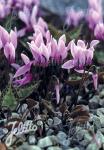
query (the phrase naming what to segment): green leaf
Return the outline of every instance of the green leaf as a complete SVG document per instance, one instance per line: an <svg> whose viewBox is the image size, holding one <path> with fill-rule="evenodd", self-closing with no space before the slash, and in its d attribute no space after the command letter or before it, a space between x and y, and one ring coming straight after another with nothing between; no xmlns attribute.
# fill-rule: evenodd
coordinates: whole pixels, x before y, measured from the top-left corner
<svg viewBox="0 0 104 150"><path fill-rule="evenodd" d="M4 106L8 107L12 110L14 110L17 104L16 97L15 97L12 89L11 86L9 86L4 95L3 98L2 106Z"/></svg>
<svg viewBox="0 0 104 150"><path fill-rule="evenodd" d="M24 99L28 97L30 95L39 87L40 81L39 82L32 85L23 87L16 90L16 94L17 94L19 99Z"/></svg>
<svg viewBox="0 0 104 150"><path fill-rule="evenodd" d="M81 32L82 28L83 25L81 24L80 26L75 28L71 31L70 30L69 34L71 41L73 39L77 39L79 36Z"/></svg>

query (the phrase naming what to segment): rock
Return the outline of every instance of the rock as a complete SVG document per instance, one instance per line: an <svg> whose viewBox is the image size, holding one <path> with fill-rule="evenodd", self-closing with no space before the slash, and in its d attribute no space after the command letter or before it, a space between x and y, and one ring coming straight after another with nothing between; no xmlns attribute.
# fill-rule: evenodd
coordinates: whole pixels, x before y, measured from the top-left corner
<svg viewBox="0 0 104 150"><path fill-rule="evenodd" d="M76 139L77 137L78 141L80 141L84 138L85 130L80 127L77 127L76 131L77 135L76 133Z"/></svg>
<svg viewBox="0 0 104 150"><path fill-rule="evenodd" d="M18 147L16 150L41 150L41 148L35 145L28 145L28 143L24 142L24 144L23 145Z"/></svg>
<svg viewBox="0 0 104 150"><path fill-rule="evenodd" d="M96 139L99 144L100 149L101 147L104 143L104 138L103 134L99 131L97 131L96 135Z"/></svg>
<svg viewBox="0 0 104 150"><path fill-rule="evenodd" d="M67 137L66 133L62 131L59 131L58 135L57 133L57 137L58 141L64 141L62 140L67 138Z"/></svg>
<svg viewBox="0 0 104 150"><path fill-rule="evenodd" d="M64 139L61 141L60 142L60 143L63 147L64 149L69 147L70 143L70 139L68 138L69 139Z"/></svg>
<svg viewBox="0 0 104 150"><path fill-rule="evenodd" d="M35 144L36 143L36 139L34 135L30 135L28 138L29 145L30 144Z"/></svg>
<svg viewBox="0 0 104 150"><path fill-rule="evenodd" d="M99 94L100 98L104 98L104 88Z"/></svg>
<svg viewBox="0 0 104 150"><path fill-rule="evenodd" d="M96 143L92 143L88 145L86 149L87 150L99 150L98 145L97 147Z"/></svg>
<svg viewBox="0 0 104 150"><path fill-rule="evenodd" d="M81 150L77 147L73 148L66 149L69 150Z"/></svg>
<svg viewBox="0 0 104 150"><path fill-rule="evenodd" d="M47 122L49 126L52 126L53 122L53 119L49 118Z"/></svg>
<svg viewBox="0 0 104 150"><path fill-rule="evenodd" d="M53 147L50 147L46 150L63 150L57 146L51 146Z"/></svg>
<svg viewBox="0 0 104 150"><path fill-rule="evenodd" d="M0 139L5 135L8 133L8 129L4 128L0 128Z"/></svg>
<svg viewBox="0 0 104 150"><path fill-rule="evenodd" d="M87 130L85 130L85 132L84 139L89 142L92 140L92 136L89 134Z"/></svg>
<svg viewBox="0 0 104 150"><path fill-rule="evenodd" d="M38 146L42 148L44 148L55 145L57 143L57 139L56 136L52 135L54 136L48 136L39 140L38 142Z"/></svg>
<svg viewBox="0 0 104 150"><path fill-rule="evenodd" d="M103 135L104 133L104 128L101 128L97 131L100 131Z"/></svg>
<svg viewBox="0 0 104 150"><path fill-rule="evenodd" d="M97 112L97 114L99 117L102 129L104 126L104 114L102 113L102 109L98 109ZM104 110L103 109L103 111L104 111Z"/></svg>
<svg viewBox="0 0 104 150"><path fill-rule="evenodd" d="M99 108L99 99L100 101L99 96L94 96L93 98L89 100L89 108L91 109L95 109Z"/></svg>
<svg viewBox="0 0 104 150"><path fill-rule="evenodd" d="M49 129L47 132L47 136L51 135L55 132L54 131L53 129Z"/></svg>
<svg viewBox="0 0 104 150"><path fill-rule="evenodd" d="M52 123L56 126L61 124L62 123L61 119L57 118L59 117L54 117L53 120L54 122Z"/></svg>
<svg viewBox="0 0 104 150"><path fill-rule="evenodd" d="M95 115L90 116L92 117L92 119L95 129L100 129L101 127L101 122L99 117Z"/></svg>

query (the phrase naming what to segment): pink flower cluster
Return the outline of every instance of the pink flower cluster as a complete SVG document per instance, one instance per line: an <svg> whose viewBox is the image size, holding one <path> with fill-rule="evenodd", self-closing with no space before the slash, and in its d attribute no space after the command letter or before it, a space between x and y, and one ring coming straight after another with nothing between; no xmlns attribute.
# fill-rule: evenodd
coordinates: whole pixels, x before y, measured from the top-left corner
<svg viewBox="0 0 104 150"><path fill-rule="evenodd" d="M9 13L10 15L11 10L16 9L14 10L18 9L18 11L22 9L26 6L27 7L31 7L33 5L37 5L38 7L39 3L39 0L0 0L0 19L1 19L5 18Z"/></svg>
<svg viewBox="0 0 104 150"><path fill-rule="evenodd" d="M4 54L10 63L13 63L15 60L15 50L17 47L17 35L16 31L11 30L10 35L1 25L0 28L0 49L2 50L3 48Z"/></svg>
<svg viewBox="0 0 104 150"><path fill-rule="evenodd" d="M84 15L84 12L81 10L77 10L77 12L74 8L70 8L72 9L66 11L66 24L70 26L71 25L75 26L76 27L79 23L80 20L83 19Z"/></svg>
<svg viewBox="0 0 104 150"><path fill-rule="evenodd" d="M88 8L86 16L82 10L76 11L76 10L72 8L66 12L66 21L65 19L66 24L70 26L71 25L75 26L76 27L79 23L82 18L85 18L88 23L90 29L94 32L94 36L97 38L95 39L104 40L104 25L103 21L102 6L102 0L88 0Z"/></svg>
<svg viewBox="0 0 104 150"><path fill-rule="evenodd" d="M45 38L42 33L39 29L36 28L35 32L33 36L33 40L29 43L28 44L30 48L31 53L32 53L33 58L31 61L25 54L21 54L21 57L25 65L22 65L24 66L18 68L14 76L14 80L15 79L18 77L23 76L23 78L19 80L15 80L15 83L21 85L26 84L26 83L31 81L32 77L32 74L30 72L32 66L36 66L47 67L50 63L54 62L58 64L63 62L63 60L67 57L68 51L68 46L66 46L66 39L65 35L62 35L59 39L58 41L54 38L52 36L49 31L49 30L46 31Z"/></svg>

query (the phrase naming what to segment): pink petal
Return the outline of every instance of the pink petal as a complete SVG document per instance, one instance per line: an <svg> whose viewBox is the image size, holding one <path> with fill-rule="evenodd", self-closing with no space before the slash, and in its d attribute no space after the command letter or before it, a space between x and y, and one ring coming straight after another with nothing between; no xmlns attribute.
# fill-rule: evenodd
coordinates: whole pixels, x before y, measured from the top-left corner
<svg viewBox="0 0 104 150"><path fill-rule="evenodd" d="M19 17L21 20L22 21L28 26L29 26L29 19L23 11L19 11Z"/></svg>
<svg viewBox="0 0 104 150"><path fill-rule="evenodd" d="M42 43L40 49L41 47L41 51L44 51L42 53L45 57L48 62L50 56L49 55L47 47Z"/></svg>
<svg viewBox="0 0 104 150"><path fill-rule="evenodd" d="M22 53L21 56L21 57L25 64L27 64L31 61L30 60L26 55Z"/></svg>
<svg viewBox="0 0 104 150"><path fill-rule="evenodd" d="M70 69L74 67L74 61L72 60L70 60L68 61L62 65L62 68L66 69Z"/></svg>
<svg viewBox="0 0 104 150"><path fill-rule="evenodd" d="M36 38L35 43L37 47L40 47L41 43L43 43L43 38L42 33L39 33Z"/></svg>
<svg viewBox="0 0 104 150"><path fill-rule="evenodd" d="M56 92L56 96L57 104L59 104L60 98L60 89L59 84L56 84L55 87Z"/></svg>
<svg viewBox="0 0 104 150"><path fill-rule="evenodd" d="M77 43L77 45L83 48L86 48L84 41L80 40L78 40Z"/></svg>
<svg viewBox="0 0 104 150"><path fill-rule="evenodd" d="M35 23L36 25L36 18L38 11L38 7L36 6L34 6L32 10L31 21L32 26L34 26Z"/></svg>
<svg viewBox="0 0 104 150"><path fill-rule="evenodd" d="M71 51L71 55L72 53L73 58L75 58L77 53L77 46L75 44L73 39L70 43Z"/></svg>
<svg viewBox="0 0 104 150"><path fill-rule="evenodd" d="M20 76L25 74L25 73L29 72L32 64L32 62L23 66L18 69L14 76L14 78L16 78Z"/></svg>
<svg viewBox="0 0 104 150"><path fill-rule="evenodd" d="M95 90L97 90L98 84L98 74L94 74L92 75L94 86Z"/></svg>
<svg viewBox="0 0 104 150"><path fill-rule="evenodd" d="M26 74L23 78L19 80L16 80L12 83L16 84L20 86L25 85L31 82L32 78L32 74L28 73L29 74Z"/></svg>
<svg viewBox="0 0 104 150"><path fill-rule="evenodd" d="M4 53L6 57L10 62L10 63L14 63L13 62L15 59L15 49L12 43L7 43L4 48Z"/></svg>
<svg viewBox="0 0 104 150"><path fill-rule="evenodd" d="M0 37L3 44L5 46L6 43L9 42L9 35L7 31L1 26L0 27Z"/></svg>
<svg viewBox="0 0 104 150"><path fill-rule="evenodd" d="M11 41L15 48L16 50L17 44L17 36L16 32L15 32L12 30L11 29L10 36L10 41Z"/></svg>
<svg viewBox="0 0 104 150"><path fill-rule="evenodd" d="M19 37L23 37L24 36L26 32L26 28L23 28L17 31L17 36Z"/></svg>
<svg viewBox="0 0 104 150"><path fill-rule="evenodd" d="M96 46L99 42L98 40L93 40L90 45L90 47L92 47Z"/></svg>
<svg viewBox="0 0 104 150"><path fill-rule="evenodd" d="M66 44L66 37L64 33L59 39L60 42L60 40L65 42Z"/></svg>
<svg viewBox="0 0 104 150"><path fill-rule="evenodd" d="M14 69L18 70L20 67L21 66L15 63L12 63L11 65Z"/></svg>

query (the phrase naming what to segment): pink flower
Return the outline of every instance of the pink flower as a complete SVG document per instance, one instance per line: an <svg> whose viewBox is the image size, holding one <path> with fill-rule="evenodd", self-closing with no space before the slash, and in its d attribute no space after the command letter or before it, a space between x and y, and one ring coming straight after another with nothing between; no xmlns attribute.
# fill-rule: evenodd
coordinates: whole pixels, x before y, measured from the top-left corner
<svg viewBox="0 0 104 150"><path fill-rule="evenodd" d="M35 25L36 24L36 20L38 9L38 7L36 6L33 7L32 12L29 11L31 10L27 7L25 5L23 11L19 11L19 15L18 13L20 20L21 18L21 22L22 21L27 25L25 26L29 29Z"/></svg>
<svg viewBox="0 0 104 150"><path fill-rule="evenodd" d="M13 83L16 85L20 85L18 86L24 85L30 82L31 82L32 78L32 74L30 72L31 67L33 63L31 60L30 62L30 60L25 54L21 54L21 57L23 61L23 62L26 64L20 67L16 64L15 63L13 67L16 67L17 69L17 70L13 78L14 79ZM20 78L21 76L21 79L16 79L19 77Z"/></svg>
<svg viewBox="0 0 104 150"><path fill-rule="evenodd" d="M89 8L87 13L86 20L87 20L89 24L89 28L93 30L95 28L96 24L100 23L98 22L103 22L102 7L101 2L103 1L99 0L100 1L96 0L91 0L87 1L89 2Z"/></svg>
<svg viewBox="0 0 104 150"><path fill-rule="evenodd" d="M102 40L104 40L104 24L102 23L98 23L95 28L94 31L94 35L97 39Z"/></svg>
<svg viewBox="0 0 104 150"><path fill-rule="evenodd" d="M72 8L71 9L67 11L66 22L69 26L70 25L77 26L78 25L80 20L84 17L84 12L82 10L76 11Z"/></svg>
<svg viewBox="0 0 104 150"><path fill-rule="evenodd" d="M52 59L58 62L62 61L63 60L67 57L68 49L69 48L65 45L66 41L66 37L67 36L63 35L59 38L58 42L56 39L52 38L51 43L51 47L52 51L51 49L51 55Z"/></svg>
<svg viewBox="0 0 104 150"><path fill-rule="evenodd" d="M0 48L4 48L4 54L10 63L14 63L15 59L15 50L17 46L17 36L16 31L15 33L12 29L10 33L10 35L1 25L0 27Z"/></svg>
<svg viewBox="0 0 104 150"><path fill-rule="evenodd" d="M89 24L89 28L93 30L95 27L97 23L102 22L102 17L100 13L93 9L89 9L87 14L87 18L86 18Z"/></svg>
<svg viewBox="0 0 104 150"><path fill-rule="evenodd" d="M74 42L74 41L73 39L70 43L71 54L72 54L73 59L68 61L62 65L62 68L66 69L70 69L73 68L77 70L83 70L84 66L92 64L91 63L93 58L94 48L99 42L98 40L94 40L90 43L90 47L88 48L87 49L87 45L85 45L84 41L80 40L77 41L77 46Z"/></svg>

